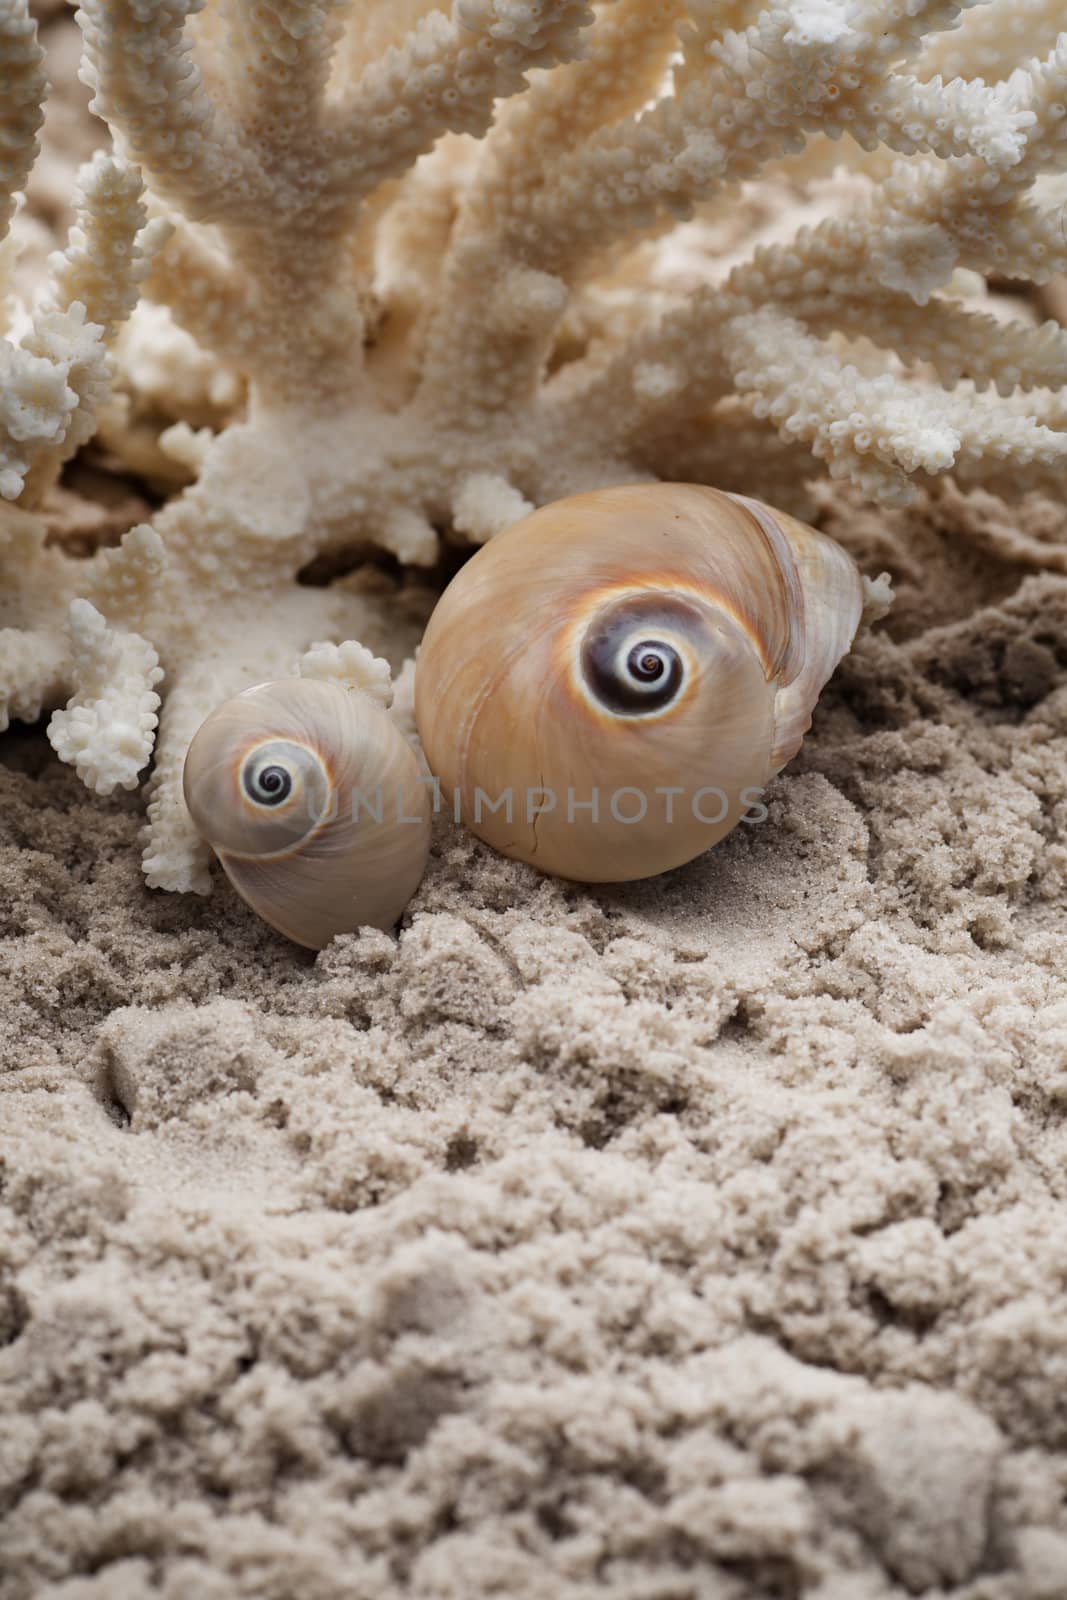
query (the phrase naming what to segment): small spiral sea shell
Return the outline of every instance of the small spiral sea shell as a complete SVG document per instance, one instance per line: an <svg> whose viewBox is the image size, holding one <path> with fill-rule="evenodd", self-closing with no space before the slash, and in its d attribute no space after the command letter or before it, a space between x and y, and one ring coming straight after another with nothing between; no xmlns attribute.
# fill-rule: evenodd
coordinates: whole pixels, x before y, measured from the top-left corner
<svg viewBox="0 0 1067 1600"><path fill-rule="evenodd" d="M258 685L224 703L201 726L189 747L183 779L186 802L198 829L211 844L235 889L267 923L298 943L319 950L336 934L367 925L388 930L397 921L422 878L429 847L431 795L420 775L414 751L386 715L370 698L329 681L301 678Z"/></svg>
<svg viewBox="0 0 1067 1600"><path fill-rule="evenodd" d="M851 558L828 537L755 501L695 485L655 484L594 491L545 506L492 540L460 570L433 612L417 659L415 700L418 729L430 767L470 828L497 850L560 876L588 882L646 877L680 865L717 842L758 803L766 782L797 752L820 690L853 640L864 606L862 580Z"/></svg>

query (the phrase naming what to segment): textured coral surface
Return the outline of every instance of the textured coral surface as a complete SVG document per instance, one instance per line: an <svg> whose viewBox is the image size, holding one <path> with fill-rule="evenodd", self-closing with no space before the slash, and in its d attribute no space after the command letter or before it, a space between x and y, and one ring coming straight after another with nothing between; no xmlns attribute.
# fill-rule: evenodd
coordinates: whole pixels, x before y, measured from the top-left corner
<svg viewBox="0 0 1067 1600"><path fill-rule="evenodd" d="M770 819L660 882L594 893L543 879L440 823L430 872L400 933L346 937L312 963L221 892L208 901L148 892L137 867L137 799L96 800L37 734L7 734L0 768L3 1113L0 1123L0 1583L2 1600L483 1600L799 1600L879 1600L928 1592L958 1600L1058 1600L1067 1590L1067 940L1062 921L1067 803L1067 523L1047 501L1008 515L993 498L945 490L923 510L872 513L827 490L819 518L862 558L898 574L899 605L832 680L801 759L776 782Z"/></svg>

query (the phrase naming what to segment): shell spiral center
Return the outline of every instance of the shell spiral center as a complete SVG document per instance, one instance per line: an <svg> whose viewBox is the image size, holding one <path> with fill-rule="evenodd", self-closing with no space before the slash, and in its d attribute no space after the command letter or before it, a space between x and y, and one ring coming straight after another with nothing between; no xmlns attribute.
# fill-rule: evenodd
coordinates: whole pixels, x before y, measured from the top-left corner
<svg viewBox="0 0 1067 1600"><path fill-rule="evenodd" d="M603 608L591 623L582 640L580 658L582 676L590 693L603 708L619 715L637 717L661 713L680 699L692 674L692 652L705 630L698 607L676 595L630 595Z"/></svg>

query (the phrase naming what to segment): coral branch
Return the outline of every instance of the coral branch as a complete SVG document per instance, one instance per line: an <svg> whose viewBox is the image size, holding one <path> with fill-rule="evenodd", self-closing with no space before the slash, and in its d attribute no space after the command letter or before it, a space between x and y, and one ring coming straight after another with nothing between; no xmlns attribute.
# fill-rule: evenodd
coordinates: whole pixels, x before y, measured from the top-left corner
<svg viewBox="0 0 1067 1600"><path fill-rule="evenodd" d="M139 173L99 153L79 174L78 223L72 230L67 250L51 257L51 281L19 348L0 343L0 496L11 499L23 495L25 504L37 504L61 467L92 435L110 387L106 342L131 310L151 252L161 243L165 229L153 225L139 235L145 220Z"/></svg>
<svg viewBox="0 0 1067 1600"><path fill-rule="evenodd" d="M212 887L210 848L198 834L185 805L182 787L182 773L186 751L205 716L205 707L226 698L226 689L218 685L212 692L202 674L193 670L186 672L185 679L170 688L161 714L158 744L147 805L148 822L142 864L147 886L178 892L209 893Z"/></svg>
<svg viewBox="0 0 1067 1600"><path fill-rule="evenodd" d="M61 760L74 765L82 781L99 795L111 794L116 787L134 788L152 750L160 698L154 687L164 675L154 648L136 633L110 628L102 615L86 600L75 600L70 607L69 626L73 652L72 674L76 689L64 710L55 712L48 727L49 739Z"/></svg>
<svg viewBox="0 0 1067 1600"><path fill-rule="evenodd" d="M904 360L929 362L947 389L968 378L980 389L992 384L1003 398L1019 389L1025 392L1044 387L1058 389L1067 386L1067 330L1050 321L1035 329L1013 322L1004 322L934 296L924 308L901 296L883 300L878 320L872 323L868 305L860 299L839 302L828 310L812 302L792 303L790 310L816 332L835 330L866 339L883 349L896 351Z"/></svg>
<svg viewBox="0 0 1067 1600"><path fill-rule="evenodd" d="M343 0L227 0L223 12L227 59L227 105L245 140L255 146L277 182L282 176L277 159L281 154L294 175L310 157L321 159L320 130L333 53L342 31Z"/></svg>
<svg viewBox="0 0 1067 1600"><path fill-rule="evenodd" d="M504 478L485 473L471 475L458 486L453 505L453 526L477 544L484 542L533 511L534 507Z"/></svg>
<svg viewBox="0 0 1067 1600"><path fill-rule="evenodd" d="M66 638L58 632L0 629L0 732L7 729L12 719L28 722L35 722L61 692L67 680L68 651Z"/></svg>
<svg viewBox="0 0 1067 1600"><path fill-rule="evenodd" d="M36 25L30 17L27 0L0 0L0 242L6 236L14 210L15 196L26 182L37 151L37 134L43 121L43 109L47 83L43 67L44 53L37 40Z"/></svg>
<svg viewBox="0 0 1067 1600"><path fill-rule="evenodd" d="M167 565L166 549L158 532L146 523L127 531L117 548L105 550L96 558L91 585L92 600L113 625L129 628L139 619L143 620L155 604L158 589Z"/></svg>
<svg viewBox="0 0 1067 1600"><path fill-rule="evenodd" d="M202 0L86 0L77 14L85 40L84 80L94 92L92 109L119 130L129 155L147 170L158 193L184 207L190 216L203 220L215 217L233 220L254 217L267 191L264 175L252 150L242 141L240 129L225 108L213 102L202 81L185 32L187 18L202 8Z"/></svg>
<svg viewBox="0 0 1067 1600"><path fill-rule="evenodd" d="M941 473L958 463L971 481L1000 477L1008 464L1027 472L1032 482L1052 487L1067 465L1067 433L1050 429L1027 415L1013 415L984 395L927 391L924 395L889 370L868 375L807 333L802 324L767 309L727 322L722 344L739 393L750 397L754 415L771 419L786 440L804 440L827 465L832 477L850 477L858 486L891 504L911 504L919 493L908 477L917 473Z"/></svg>
<svg viewBox="0 0 1067 1600"><path fill-rule="evenodd" d="M946 82L956 77L967 77L991 84L1010 76L1027 56L1040 55L1050 50L1064 25L1063 0L1012 0L1007 4L980 4L966 11L957 28L926 39L915 69L921 78L928 80L939 74Z"/></svg>
<svg viewBox="0 0 1067 1600"><path fill-rule="evenodd" d="M879 90L877 121L854 122L850 130L860 143L873 150L881 142L901 154L931 153L943 159L974 154L992 168L1005 168L1018 163L1026 147L1026 133L1036 122L1034 111L1019 103L1012 83L988 87L980 81L957 80L946 84L938 76L925 83L913 75L892 75Z"/></svg>
<svg viewBox="0 0 1067 1600"><path fill-rule="evenodd" d="M350 7L345 18L343 36L338 52L345 65L349 81L355 82L366 68L381 58L392 48L401 46L423 18L430 12L443 9L441 0L366 0L366 3Z"/></svg>
<svg viewBox="0 0 1067 1600"><path fill-rule="evenodd" d="M730 389L729 373L718 351L720 324L736 307L729 298L706 289L691 296L686 304L652 323L615 351L610 359L584 383L568 383L566 378L547 389L545 404L555 433L562 438L579 426L594 433L605 447L625 453L662 420L677 429L684 419L698 418L702 428L713 404Z"/></svg>
<svg viewBox="0 0 1067 1600"><path fill-rule="evenodd" d="M176 322L223 362L249 372L255 369L260 329L256 295L246 276L188 224L178 221L165 248L154 257L143 290L149 298L168 305Z"/></svg>
<svg viewBox="0 0 1067 1600"><path fill-rule="evenodd" d="M686 10L682 0L614 0L593 30L582 59L538 78L527 92L504 107L492 141L469 197L467 227L472 232L501 227L505 218L518 218L551 165L609 126L639 113L660 87L676 46L678 25Z"/></svg>
<svg viewBox="0 0 1067 1600"><path fill-rule="evenodd" d="M524 88L528 70L570 60L578 50L580 30L593 19L585 0L454 0L451 18L434 11L419 22L403 45L391 48L383 58L369 67L335 113L336 153L328 168L331 185L355 198L403 172L446 131L482 136L490 126L495 102Z"/></svg>
<svg viewBox="0 0 1067 1600"><path fill-rule="evenodd" d="M101 327L101 338L110 342L119 323L126 320L137 301L140 285L154 256L170 236L170 225L160 219L147 226L140 172L99 152L80 171L75 200L78 220L70 232L66 248L50 258L51 276L44 303L53 309L66 310L79 301L85 309L86 317Z"/></svg>
<svg viewBox="0 0 1067 1600"><path fill-rule="evenodd" d="M831 477L850 477L867 492L891 504L911 504L919 495L907 474L941 472L951 467L960 443L958 434L932 406L920 412L907 385L888 371L870 377L806 333L803 325L770 309L737 318L727 325L723 348L738 392L749 398L754 416L770 418L784 438L806 442L819 459L826 461Z"/></svg>
<svg viewBox="0 0 1067 1600"><path fill-rule="evenodd" d="M391 674L388 662L374 655L358 642L349 640L339 645L319 641L302 656L298 664L299 676L339 683L348 689L367 695L384 709L389 709L393 696Z"/></svg>
<svg viewBox="0 0 1067 1600"><path fill-rule="evenodd" d="M1034 117L1034 124L1027 136L1025 154L1018 173L1013 175L1018 183L1032 179L1042 172L1067 172L1067 30L1061 34L1048 56L1029 72L1029 107Z"/></svg>
<svg viewBox="0 0 1067 1600"><path fill-rule="evenodd" d="M462 409L468 423L473 405L486 414L501 414L532 403L542 375L542 365L567 299L567 287L561 279L545 272L497 262L494 270L475 244L470 265L470 281L465 295L466 311L437 324L430 335L418 402L419 410L445 424ZM480 298L470 292L480 285L483 291Z"/></svg>
<svg viewBox="0 0 1067 1600"><path fill-rule="evenodd" d="M566 284L552 272L533 270L528 259L524 219L544 181L545 173L604 126L634 114L659 86L676 42L675 31L685 7L668 1L651 5L642 0L615 0L593 31L584 58L539 78L528 91L504 108L463 209L440 312L429 331L422 372L421 403L427 410L449 409L458 394L475 395L490 409L527 398L538 381L566 298Z"/></svg>
<svg viewBox="0 0 1067 1600"><path fill-rule="evenodd" d="M46 453L59 454L80 399L66 379L74 359L75 343L67 337L67 358L55 360L0 342L0 499L15 500L22 492L25 480L34 462ZM55 333L57 345L65 331L53 325L37 329L41 342L48 333ZM79 328L72 322L70 333L76 336ZM91 347L93 333L85 336Z"/></svg>

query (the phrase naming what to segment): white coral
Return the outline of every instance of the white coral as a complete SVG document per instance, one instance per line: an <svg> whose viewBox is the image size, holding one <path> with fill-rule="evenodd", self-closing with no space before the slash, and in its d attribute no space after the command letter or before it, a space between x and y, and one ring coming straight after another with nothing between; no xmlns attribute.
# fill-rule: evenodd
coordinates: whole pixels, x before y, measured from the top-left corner
<svg viewBox="0 0 1067 1600"><path fill-rule="evenodd" d="M151 753L160 699L154 687L164 675L154 648L136 633L110 627L91 603L81 598L70 604L69 628L73 646L72 674L78 688L64 710L54 712L48 734L59 758L75 766L80 779L99 794L110 794L117 787L132 789Z"/></svg>
<svg viewBox="0 0 1067 1600"><path fill-rule="evenodd" d="M316 642L301 658L298 664L298 676L335 682L350 690L364 694L385 709L389 709L393 699L392 677L388 661L375 656L358 642L349 640L338 645L322 641Z"/></svg>
<svg viewBox="0 0 1067 1600"><path fill-rule="evenodd" d="M110 387L107 345L136 302L138 287L152 255L169 233L169 225L159 220L147 226L139 172L98 152L81 170L76 198L78 219L65 250L51 255L49 280L18 344L0 340L0 498L36 505L63 465L91 436ZM5 43L4 14L0 10L0 64Z"/></svg>
<svg viewBox="0 0 1067 1600"><path fill-rule="evenodd" d="M373 593L341 578L322 588L294 581L311 562L341 571L374 546L407 565L432 565L444 537L480 542L546 499L634 478L695 477L776 497L822 469L899 503L937 472L1012 491L1060 485L1067 460L1067 333L989 319L960 298L967 275L995 272L1042 281L1067 267L1060 189L1067 166L1067 37L1058 0L529 0L246 0L82 0L86 76L122 159L98 162L47 303L0 370L0 485L28 511L103 410L108 443L162 483L197 476L152 522L158 550L141 533L76 569L19 525L20 575L0 621L0 704L16 715L64 683L77 705L56 724L58 745L95 783L148 754L150 668L129 640L155 651L167 673L149 808L148 882L172 888L207 887L206 858L180 797L181 761L196 725L220 698L294 665L360 678L368 664L321 641L356 639L397 662L414 640L387 626ZM24 0L0 0L0 71L9 87L0 120L0 230L32 158L43 85ZM800 185L837 163L853 173L806 228L742 255L738 217L758 210L751 179ZM107 406L104 344L127 314L139 282L185 334L146 358L143 322L125 335L127 430ZM662 269L671 228L691 216L729 242L730 262L677 293ZM92 695L89 642L125 681L121 768ZM97 609L74 611L80 654L56 655L71 598ZM147 224L130 161L144 169L156 220ZM410 669L398 681L395 714L406 718ZM33 670L12 664L20 637Z"/></svg>

